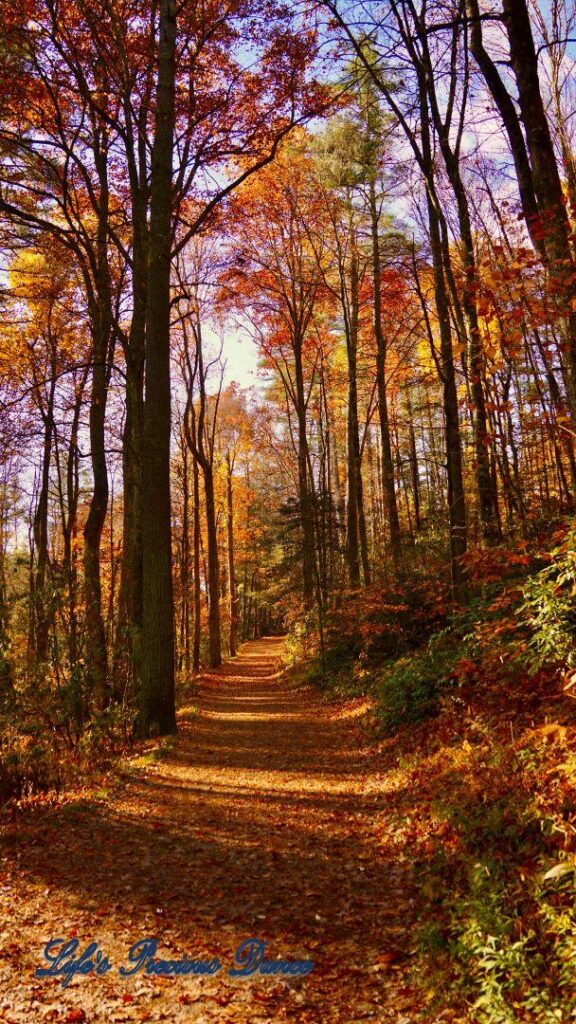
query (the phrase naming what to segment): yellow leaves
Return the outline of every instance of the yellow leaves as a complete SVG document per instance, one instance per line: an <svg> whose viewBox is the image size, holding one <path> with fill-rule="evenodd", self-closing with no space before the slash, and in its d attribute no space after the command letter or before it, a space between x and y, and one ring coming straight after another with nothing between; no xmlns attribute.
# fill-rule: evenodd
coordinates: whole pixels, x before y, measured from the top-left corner
<svg viewBox="0 0 576 1024"><path fill-rule="evenodd" d="M45 272L46 268L46 262L44 256L36 250L30 247L15 254L9 269L9 283L11 288L15 289L19 289L30 283L31 277Z"/></svg>
<svg viewBox="0 0 576 1024"><path fill-rule="evenodd" d="M6 378L28 387L46 379L64 367L84 362L91 343L84 309L77 304L75 273L68 254L52 240L49 246L30 247L15 254L8 268L9 292L7 302L8 310L0 342L0 369Z"/></svg>
<svg viewBox="0 0 576 1024"><path fill-rule="evenodd" d="M493 362L498 358L499 352L497 346L491 343L486 343L484 346L484 351L486 356L489 361Z"/></svg>

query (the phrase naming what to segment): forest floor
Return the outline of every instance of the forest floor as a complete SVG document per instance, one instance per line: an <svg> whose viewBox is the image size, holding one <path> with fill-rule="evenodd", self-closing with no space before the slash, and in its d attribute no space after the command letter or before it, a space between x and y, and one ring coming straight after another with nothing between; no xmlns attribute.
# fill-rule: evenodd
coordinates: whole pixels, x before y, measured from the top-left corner
<svg viewBox="0 0 576 1024"><path fill-rule="evenodd" d="M2 827L0 969L0 1020L13 1024L140 1021L299 1022L354 1024L363 1020L412 1024L421 1006L409 979L412 931L417 914L408 834L405 849L387 838L386 820L391 784L357 726L361 703L330 704L283 672L281 638L244 644L238 657L200 680L189 706L181 708L177 742L161 744L155 754L132 758L99 789L85 789L48 806L25 808ZM35 978L48 939L78 937L78 954L94 939L114 967L103 976L76 977L64 988L59 978ZM224 968L213 977L119 977L118 966L127 964L127 951L137 940L157 937L157 956L167 960L219 958ZM229 977L237 945L251 936L267 941L267 957L314 960L314 969L307 977ZM455 1019L447 1011L433 1020Z"/></svg>

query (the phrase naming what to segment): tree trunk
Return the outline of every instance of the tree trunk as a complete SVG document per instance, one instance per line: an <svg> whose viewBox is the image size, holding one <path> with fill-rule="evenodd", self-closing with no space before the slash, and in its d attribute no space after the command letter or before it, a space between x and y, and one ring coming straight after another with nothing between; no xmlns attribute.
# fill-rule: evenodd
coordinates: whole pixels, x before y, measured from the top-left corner
<svg viewBox="0 0 576 1024"><path fill-rule="evenodd" d="M414 426L413 414L409 390L407 388L406 395L406 409L408 421L410 471L412 487L414 514L414 526L415 532L419 532L421 528L420 507L420 481L415 431Z"/></svg>
<svg viewBox="0 0 576 1024"><path fill-rule="evenodd" d="M233 483L231 455L227 453L226 461L227 465L227 534L230 616L229 641L229 652L231 657L235 656L237 652L238 612L238 592L235 569L234 534Z"/></svg>
<svg viewBox="0 0 576 1024"><path fill-rule="evenodd" d="M215 500L213 470L212 464L202 465L204 482L208 561L208 586L209 606L208 623L210 668L216 668L222 664L221 641L220 588L220 571Z"/></svg>
<svg viewBox="0 0 576 1024"><path fill-rule="evenodd" d="M84 591L86 647L87 663L97 705L102 709L108 701L108 667L104 619L102 609L101 570L101 539L107 512L109 491L105 445L105 416L108 386L106 364L108 353L109 332L101 322L95 329L89 423L90 447L93 478L93 489L88 516L84 528Z"/></svg>
<svg viewBox="0 0 576 1024"><path fill-rule="evenodd" d="M360 458L360 450L358 426L357 369L358 320L359 301L358 292L358 272L357 257L355 253L351 257L350 276L350 308L346 326L346 343L348 367L347 449L347 510L346 549L350 587L358 587L360 583L359 518L358 485L358 466Z"/></svg>
<svg viewBox="0 0 576 1024"><path fill-rule="evenodd" d="M180 577L181 591L181 618L179 663L182 670L183 667L187 680L189 677L191 664L190 657L190 540L189 517L189 451L185 438L181 436L182 470L182 510L181 569Z"/></svg>
<svg viewBox="0 0 576 1024"><path fill-rule="evenodd" d="M437 208L438 197L432 190L432 160L428 104L424 83L420 81L420 107L422 150L424 163L430 173L427 190L427 203L433 270L435 302L440 336L440 362L439 367L443 391L443 402L446 444L446 467L448 482L448 502L450 541L450 556L453 593L457 600L465 600L467 587L462 558L467 549L466 507L463 480L462 451L458 413L458 399L453 354L449 304L445 278L440 223Z"/></svg>
<svg viewBox="0 0 576 1024"><path fill-rule="evenodd" d="M68 593L68 650L70 669L73 673L77 667L79 654L78 635L78 581L76 540L77 534L77 516L79 493L79 464L78 433L82 402L87 375L86 371L76 392L69 440L66 464L66 512L63 518L63 561ZM79 730L86 710L77 702L76 717Z"/></svg>
<svg viewBox="0 0 576 1024"><path fill-rule="evenodd" d="M198 674L200 667L201 625L201 581L200 577L201 565L201 530L200 507L199 465L195 457L193 463L193 499L194 503L193 516L193 572L194 576L193 589L193 634L192 661L193 673Z"/></svg>
<svg viewBox="0 0 576 1024"><path fill-rule="evenodd" d="M513 101L507 90L496 65L484 47L478 0L466 0L467 13L470 20L470 49L484 77L489 90L498 109L508 136L516 173L522 207L531 239L535 249L541 256L546 256L542 238L538 230L538 208L530 164L520 121Z"/></svg>
<svg viewBox="0 0 576 1024"><path fill-rule="evenodd" d="M302 339L296 339L294 344L296 396L297 406L296 410L298 426L298 471L300 514L302 535L303 595L306 608L310 609L314 603L316 576L316 566L313 503L314 499L308 469L309 456L306 423L306 409L302 357Z"/></svg>
<svg viewBox="0 0 576 1024"><path fill-rule="evenodd" d="M50 386L46 409L41 409L44 427L39 493L33 523L33 534L36 553L36 568L33 578L31 607L32 611L32 627L30 631L32 641L33 663L36 670L45 665L47 659L50 617L47 598L48 540L48 507L54 421L53 417L56 382L55 373Z"/></svg>
<svg viewBox="0 0 576 1024"><path fill-rule="evenodd" d="M377 383L381 445L383 485L391 553L395 572L399 571L401 555L401 544L400 527L394 479L394 473L387 400L386 371L386 362L387 346L383 328L381 296L381 268L379 234L379 220L377 206L375 175L371 174L369 190L371 225L373 291L373 318L376 347L376 361Z"/></svg>
<svg viewBox="0 0 576 1024"><path fill-rule="evenodd" d="M358 525L359 532L361 560L364 582L365 586L369 586L371 582L371 574L369 556L368 537L367 530L364 497L364 488L362 476L362 448L359 448L359 455L356 466L357 480Z"/></svg>
<svg viewBox="0 0 576 1024"><path fill-rule="evenodd" d="M108 186L108 152L106 135L103 131L96 154L100 186L97 246L97 270L95 284L95 294L91 302L91 324L93 344L93 353L89 424L90 449L93 480L93 491L84 531L84 589L86 648L87 662L97 705L101 708L109 701L108 682L108 662L105 627L102 606L101 571L101 540L107 513L109 491L105 439L106 410L112 351L112 303L108 248L109 191Z"/></svg>
<svg viewBox="0 0 576 1024"><path fill-rule="evenodd" d="M170 298L172 186L172 163L174 139L175 101L176 12L173 0L160 0L159 40L155 132L152 154L151 195L146 323L146 384L144 410L142 464L143 610L142 663L140 732L144 735L172 733L176 731L174 672L175 665L174 610L171 557L170 449L171 411L170 382Z"/></svg>
<svg viewBox="0 0 576 1024"><path fill-rule="evenodd" d="M132 293L133 309L130 330L125 350L126 374L126 409L122 446L123 488L123 543L119 592L118 625L114 655L114 686L117 697L122 699L131 689L138 693L141 682L141 651L143 618L142 573L143 548L142 543L142 439L144 412L144 374L147 278L146 255L147 248L146 205L140 194L133 196L132 217L133 222Z"/></svg>
<svg viewBox="0 0 576 1024"><path fill-rule="evenodd" d="M576 284L570 242L570 228L558 166L540 87L537 56L528 9L525 0L503 0L504 19L510 46L510 59L518 91L518 101L521 119L524 125L532 170L532 178L540 215L540 226L553 280L562 292L562 300L567 309L566 326L567 397L573 421L576 421L576 309L571 309L576 296Z"/></svg>

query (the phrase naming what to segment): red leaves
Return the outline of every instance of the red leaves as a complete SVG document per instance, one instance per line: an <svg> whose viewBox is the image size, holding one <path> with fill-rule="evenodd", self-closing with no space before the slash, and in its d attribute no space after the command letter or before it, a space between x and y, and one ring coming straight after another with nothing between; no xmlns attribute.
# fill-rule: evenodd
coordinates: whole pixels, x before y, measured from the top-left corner
<svg viewBox="0 0 576 1024"><path fill-rule="evenodd" d="M488 548L479 548L473 549L466 554L462 560L467 570L469 577L473 582L482 583L496 582L512 574L515 568L525 568L531 564L532 558L523 547L522 543L518 543L514 549L510 549L503 546Z"/></svg>
<svg viewBox="0 0 576 1024"><path fill-rule="evenodd" d="M455 681L460 682L467 681L471 678L473 678L478 674L479 668L478 664L474 660L463 658L457 661L452 670L451 676Z"/></svg>

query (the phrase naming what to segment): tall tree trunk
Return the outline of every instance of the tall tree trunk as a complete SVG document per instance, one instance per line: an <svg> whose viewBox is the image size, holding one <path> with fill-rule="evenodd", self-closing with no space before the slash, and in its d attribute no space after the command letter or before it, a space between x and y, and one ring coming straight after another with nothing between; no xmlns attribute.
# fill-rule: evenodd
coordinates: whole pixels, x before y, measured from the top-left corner
<svg viewBox="0 0 576 1024"><path fill-rule="evenodd" d="M108 661L105 626L102 605L101 570L101 541L107 512L109 491L105 439L106 410L112 353L112 301L108 249L109 211L108 156L107 135L103 130L96 152L100 189L98 217L97 266L94 295L91 301L91 322L93 344L92 371L89 422L90 449L93 480L93 490L88 514L84 529L84 584L86 655L97 705L103 708L108 701Z"/></svg>
<svg viewBox="0 0 576 1024"><path fill-rule="evenodd" d="M441 111L438 99L433 58L424 35L420 53L406 37L412 59L418 70L421 86L426 89L431 118L440 146L447 174L455 198L462 254L463 272L461 299L456 286L445 218L441 222L445 275L453 302L453 308L459 333L467 343L467 357L464 361L464 368L469 389L474 449L474 464L480 523L483 539L489 542L497 540L500 532L496 482L491 471L488 424L485 397L485 378L484 359L476 301L477 273L468 199L460 171L460 133L453 139L451 116ZM456 83L457 69L454 61L451 70L451 89ZM469 72L465 65L463 87L466 97ZM454 28L452 42L456 53L458 28Z"/></svg>
<svg viewBox="0 0 576 1024"><path fill-rule="evenodd" d="M462 558L467 549L466 507L463 479L462 451L458 410L458 401L453 352L449 304L444 269L440 221L437 207L438 197L433 187L432 158L428 104L424 83L420 80L420 121L423 161L429 173L427 180L427 205L433 268L435 302L440 336L440 355L439 368L442 386L446 444L446 466L448 482L448 502L450 541L450 556L453 594L459 600L465 600L467 588Z"/></svg>
<svg viewBox="0 0 576 1024"><path fill-rule="evenodd" d="M362 476L362 446L359 450L359 455L356 466L357 480L358 525L360 542L360 551L364 585L369 586L371 582L371 575L368 540L365 509L364 494L364 488Z"/></svg>
<svg viewBox="0 0 576 1024"><path fill-rule="evenodd" d="M576 421L576 308L572 308L576 295L575 267L570 246L570 225L552 139L539 82L538 61L528 9L525 0L503 0L503 10L510 48L510 60L518 91L518 102L532 168L532 179L538 204L544 244L550 265L550 273L557 287L561 288L563 302L567 308L566 327L567 398L573 421Z"/></svg>
<svg viewBox="0 0 576 1024"><path fill-rule="evenodd" d="M172 573L170 479L171 398L170 393L170 282L172 226L172 166L175 118L176 11L174 0L160 0L159 38L155 130L152 153L151 194L146 322L146 383L144 409L142 464L143 615L141 701L140 730L145 735L176 732L174 668L175 664L174 609Z"/></svg>
<svg viewBox="0 0 576 1024"><path fill-rule="evenodd" d="M466 595L465 575L461 560L467 549L466 508L463 481L462 455L456 382L453 356L449 309L442 264L440 232L435 208L429 196L428 201L429 222L433 254L435 299L440 333L440 350L446 441L446 463L448 482L448 498L452 583L455 596L462 601Z"/></svg>
<svg viewBox="0 0 576 1024"><path fill-rule="evenodd" d="M204 488L208 562L208 566L204 573L207 585L209 648L209 663L211 668L218 668L222 662L220 600L220 570L214 480L213 455L213 440L205 437L207 401L206 384L202 345L202 332L199 324L195 326L196 360L194 370L191 363L186 333L185 340L189 376L188 385L189 391L184 423L186 438L194 457L194 553L195 569L195 602L194 663L199 662L200 631L200 598L196 591L199 586L199 570L201 539L200 524L198 471L202 472ZM196 379L199 385L199 411L197 415L193 400L193 386Z"/></svg>
<svg viewBox="0 0 576 1024"><path fill-rule="evenodd" d="M421 530L420 506L420 481L416 440L412 407L408 388L406 391L406 409L408 421L410 471L412 487L414 514L414 521L415 533Z"/></svg>
<svg viewBox="0 0 576 1024"><path fill-rule="evenodd" d="M401 555L401 537L395 484L388 410L386 376L386 362L387 346L383 326L381 292L381 269L378 210L377 206L375 174L371 174L369 184L372 254L373 300L373 320L376 345L376 364L383 484L391 554L395 571L399 571Z"/></svg>
<svg viewBox="0 0 576 1024"><path fill-rule="evenodd" d="M68 593L68 650L70 667L72 671L77 667L79 654L78 643L78 581L76 544L74 542L77 535L77 516L79 493L79 463L78 432L82 402L87 375L86 371L76 392L66 462L66 510L63 520L63 561ZM78 708L77 720L79 725L84 711Z"/></svg>
<svg viewBox="0 0 576 1024"><path fill-rule="evenodd" d="M360 459L360 450L358 420L357 368L358 320L359 308L357 255L353 252L350 265L350 307L346 325L346 343L348 367L347 449L347 514L346 547L349 580L351 587L358 587L360 583L359 514L358 489L358 466Z"/></svg>
<svg viewBox="0 0 576 1024"><path fill-rule="evenodd" d="M200 667L201 629L201 538L199 467L195 457L192 465L193 475L193 595L193 632L192 661L193 673L198 674Z"/></svg>
<svg viewBox="0 0 576 1024"><path fill-rule="evenodd" d="M105 629L102 605L101 570L101 540L107 512L109 491L105 441L105 417L108 387L107 367L109 332L101 321L96 327L94 341L92 379L89 419L90 448L93 478L93 489L88 516L84 528L84 590L86 646L87 662L97 705L102 708L108 702L108 668Z"/></svg>
<svg viewBox="0 0 576 1024"><path fill-rule="evenodd" d="M36 565L33 582L31 606L32 612L31 636L32 642L33 663L35 670L45 665L47 659L50 619L47 596L48 544L48 511L50 476L50 467L54 426L54 404L56 384L56 375L52 369L52 378L47 399L46 408L41 410L44 428L38 497L33 522L33 533L36 557Z"/></svg>
<svg viewBox="0 0 576 1024"><path fill-rule="evenodd" d="M316 587L316 564L313 503L314 497L308 469L309 461L306 415L306 407L302 355L302 339L295 339L293 347L295 359L295 375L296 409L298 429L298 471L300 514L302 534L303 595L306 608L310 609L314 603Z"/></svg>
<svg viewBox="0 0 576 1024"><path fill-rule="evenodd" d="M123 542L119 594L118 625L114 655L114 687L118 698L123 697L131 688L135 692L139 691L141 679L140 665L143 616L142 577L142 439L144 412L144 375L147 279L146 202L136 188L132 206L132 293L133 309L130 330L125 348L126 376L126 406L122 448L123 486Z"/></svg>
<svg viewBox="0 0 576 1024"><path fill-rule="evenodd" d="M190 673L190 541L189 516L189 450L185 438L181 436L182 468L182 509L181 570L180 576L181 594L181 615L179 663L182 670L183 667L187 680Z"/></svg>
<svg viewBox="0 0 576 1024"><path fill-rule="evenodd" d="M448 175L456 200L461 241L462 245L464 278L462 292L462 303L467 323L468 357L467 366L472 402L472 420L474 451L474 464L481 530L483 539L488 542L498 541L500 530L496 484L490 469L489 435L485 396L485 374L484 359L475 294L477 287L477 272L467 195L461 178L458 158L452 151L449 136L438 123L437 129Z"/></svg>
<svg viewBox="0 0 576 1024"><path fill-rule="evenodd" d="M322 357L321 366L320 386L323 427L323 479L326 526L327 566L327 589L331 594L334 588L335 570L335 560L337 544L334 501L332 479L332 436L330 416L330 403L329 403L324 359Z"/></svg>
<svg viewBox="0 0 576 1024"><path fill-rule="evenodd" d="M470 49L484 77L489 90L498 109L508 136L516 173L522 207L531 239L535 249L541 256L545 256L545 249L538 227L539 215L531 169L522 128L513 99L509 94L496 65L484 47L482 28L478 0L466 0L466 7L470 23Z"/></svg>
<svg viewBox="0 0 576 1024"><path fill-rule="evenodd" d="M235 656L237 652L238 612L239 603L235 567L234 534L233 480L231 456L228 452L226 457L227 473L227 537L230 613L229 642L229 652L231 657Z"/></svg>
<svg viewBox="0 0 576 1024"><path fill-rule="evenodd" d="M213 469L211 463L202 464L204 483L208 561L208 585L209 607L208 623L210 668L217 668L222 663L221 642L220 589L220 569Z"/></svg>

